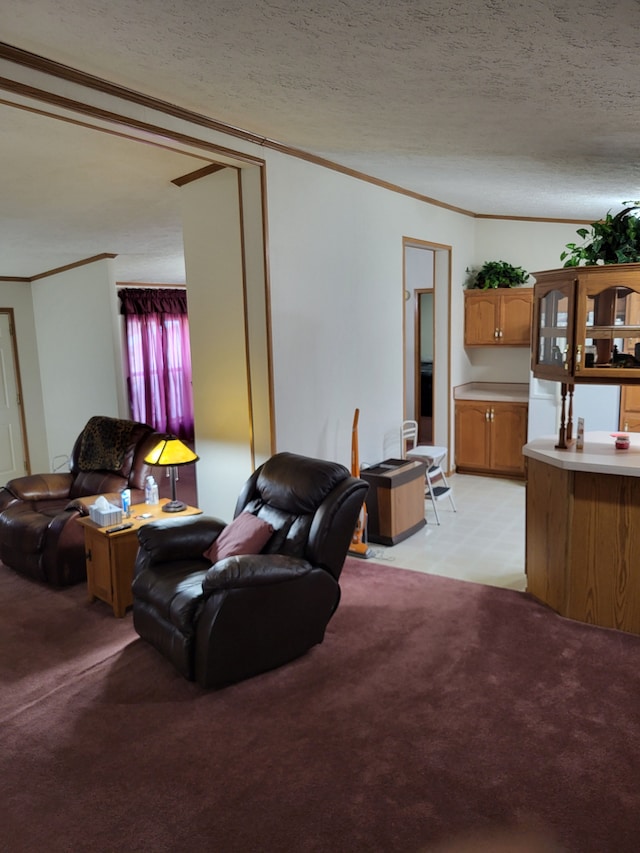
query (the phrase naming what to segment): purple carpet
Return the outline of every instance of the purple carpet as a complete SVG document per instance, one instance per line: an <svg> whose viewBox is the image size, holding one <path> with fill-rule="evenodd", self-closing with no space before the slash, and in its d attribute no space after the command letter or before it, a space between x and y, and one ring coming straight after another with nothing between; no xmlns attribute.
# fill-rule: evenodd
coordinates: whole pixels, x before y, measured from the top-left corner
<svg viewBox="0 0 640 853"><path fill-rule="evenodd" d="M343 598L322 645L290 665L217 692L203 690L179 676L161 656L133 632L130 615L118 621L100 601L89 605L83 586L57 592L38 586L0 567L1 640L0 755L1 849L9 851L213 851L217 853L359 853L424 851L464 833L519 826L536 828L555 839L562 849L579 853L636 853L640 848L640 638L564 620L523 594L349 559L342 576Z"/></svg>

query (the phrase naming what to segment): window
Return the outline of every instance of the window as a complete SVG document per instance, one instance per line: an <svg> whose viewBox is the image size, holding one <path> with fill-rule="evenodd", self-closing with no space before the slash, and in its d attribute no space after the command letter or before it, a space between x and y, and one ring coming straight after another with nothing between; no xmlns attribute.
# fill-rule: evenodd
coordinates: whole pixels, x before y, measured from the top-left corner
<svg viewBox="0 0 640 853"><path fill-rule="evenodd" d="M119 291L121 310L125 320L129 399L132 419L152 425L159 432L170 433L188 441L194 441L193 403L191 381L191 360L186 292L182 290L150 288L124 288Z"/></svg>

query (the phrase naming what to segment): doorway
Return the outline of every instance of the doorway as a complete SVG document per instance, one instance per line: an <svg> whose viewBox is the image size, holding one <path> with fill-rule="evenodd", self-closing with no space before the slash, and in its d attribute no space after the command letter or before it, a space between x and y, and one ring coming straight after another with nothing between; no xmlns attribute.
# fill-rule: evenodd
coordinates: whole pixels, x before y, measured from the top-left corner
<svg viewBox="0 0 640 853"><path fill-rule="evenodd" d="M434 352L434 290L427 291L415 291L417 300L415 362L414 370L415 374L415 419L418 423L418 444L433 444L433 374Z"/></svg>
<svg viewBox="0 0 640 853"><path fill-rule="evenodd" d="M418 444L433 444L434 426L434 357L435 345L434 310L435 306L434 273L435 252L427 246L405 246L405 418L418 421Z"/></svg>
<svg viewBox="0 0 640 853"><path fill-rule="evenodd" d="M404 273L403 280L405 305L404 322L404 417L418 422L418 442L422 444L436 444L449 447L451 418L450 389L450 257L451 247L404 238Z"/></svg>

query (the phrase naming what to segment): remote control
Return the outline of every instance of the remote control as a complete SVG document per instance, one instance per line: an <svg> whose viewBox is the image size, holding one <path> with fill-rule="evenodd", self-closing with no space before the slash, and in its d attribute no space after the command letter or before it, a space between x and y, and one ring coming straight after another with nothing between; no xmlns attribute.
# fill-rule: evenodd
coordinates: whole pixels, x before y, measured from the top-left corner
<svg viewBox="0 0 640 853"><path fill-rule="evenodd" d="M125 530L133 527L133 523L124 523L110 528L105 531L108 535L109 534Z"/></svg>

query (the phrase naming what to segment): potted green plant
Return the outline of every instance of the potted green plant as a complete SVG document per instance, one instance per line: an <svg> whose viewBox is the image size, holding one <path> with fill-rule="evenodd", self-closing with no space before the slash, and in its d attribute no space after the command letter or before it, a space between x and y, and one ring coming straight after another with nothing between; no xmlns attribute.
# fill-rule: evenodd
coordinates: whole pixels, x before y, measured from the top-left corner
<svg viewBox="0 0 640 853"><path fill-rule="evenodd" d="M507 262L499 260L486 262L477 270L467 269L468 277L467 288L474 289L507 288L516 287L526 283L529 277L529 273L519 266L515 266Z"/></svg>
<svg viewBox="0 0 640 853"><path fill-rule="evenodd" d="M622 210L612 216L610 210L603 220L592 223L590 228L579 228L576 233L586 242L582 244L568 243L560 256L560 260L564 262L564 267L587 265L631 263L640 261L640 220L636 212L640 209L640 201L626 201Z"/></svg>

